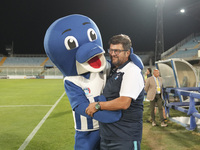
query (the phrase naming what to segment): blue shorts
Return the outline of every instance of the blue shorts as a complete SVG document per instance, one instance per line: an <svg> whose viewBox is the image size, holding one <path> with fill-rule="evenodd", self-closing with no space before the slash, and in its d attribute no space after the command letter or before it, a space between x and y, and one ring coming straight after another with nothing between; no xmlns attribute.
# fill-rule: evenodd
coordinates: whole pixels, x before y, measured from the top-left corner
<svg viewBox="0 0 200 150"><path fill-rule="evenodd" d="M100 148L99 149L100 145L100 141L99 130L94 130L96 131L88 131L84 132L76 131L75 137L75 141L74 150L99 150Z"/></svg>
<svg viewBox="0 0 200 150"><path fill-rule="evenodd" d="M138 150L142 149L140 147L141 141L136 141L126 140L128 141L124 140L109 140L101 139L100 145L100 149L103 150Z"/></svg>

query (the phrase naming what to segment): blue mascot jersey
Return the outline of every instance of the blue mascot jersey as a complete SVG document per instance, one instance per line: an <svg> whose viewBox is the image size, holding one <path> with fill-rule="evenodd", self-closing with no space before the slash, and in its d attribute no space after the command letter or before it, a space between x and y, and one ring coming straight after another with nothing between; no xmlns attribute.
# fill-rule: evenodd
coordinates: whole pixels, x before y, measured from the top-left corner
<svg viewBox="0 0 200 150"><path fill-rule="evenodd" d="M79 75L80 76L73 76L65 77L64 79L65 83L65 89L70 101L71 107L72 105L74 121L75 125L75 129L79 131L86 131L97 130L99 129L99 125L97 120L90 118L92 117L81 115L73 110L79 105L83 103L84 103L84 97L87 97L89 103L95 102L94 97L99 96L102 92L105 85L106 79L106 72L104 71L101 73L91 73L89 74L89 78ZM109 71L109 68L106 70Z"/></svg>

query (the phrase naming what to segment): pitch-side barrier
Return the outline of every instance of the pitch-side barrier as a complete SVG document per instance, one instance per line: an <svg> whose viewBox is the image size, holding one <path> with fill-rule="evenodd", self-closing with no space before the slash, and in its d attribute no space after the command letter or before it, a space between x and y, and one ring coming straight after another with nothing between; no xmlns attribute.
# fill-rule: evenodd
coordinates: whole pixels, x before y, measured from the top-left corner
<svg viewBox="0 0 200 150"><path fill-rule="evenodd" d="M163 91L163 95L165 102L166 113L170 118L170 109L174 109L187 114L185 115L191 118L190 119L189 128L186 124L183 126L187 126L188 131L189 130L193 130L197 127L196 120L200 119L200 115L196 108L200 106L200 87L197 87L198 83L198 79L193 66L186 61L182 59L174 58L175 59L163 60L155 62L155 65L157 69L159 69L161 77L163 78L163 86L164 84Z"/></svg>
<svg viewBox="0 0 200 150"><path fill-rule="evenodd" d="M200 119L200 112L199 114L195 106L200 106L200 102L199 101L195 101L195 99L200 99L200 87L191 87L189 88L168 88L164 89L164 96L166 112L167 116L171 117L170 114L170 108L180 111L187 114L190 118L190 126L185 128L188 130L194 130L197 126L196 122L196 118ZM189 102L170 102L169 99L169 93L173 93L174 95L181 96L188 96L189 98Z"/></svg>

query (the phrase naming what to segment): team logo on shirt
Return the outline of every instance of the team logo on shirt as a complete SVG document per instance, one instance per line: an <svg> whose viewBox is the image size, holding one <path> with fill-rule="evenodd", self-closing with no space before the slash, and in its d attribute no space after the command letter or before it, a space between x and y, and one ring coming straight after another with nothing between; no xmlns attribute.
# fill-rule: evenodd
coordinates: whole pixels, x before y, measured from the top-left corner
<svg viewBox="0 0 200 150"><path fill-rule="evenodd" d="M85 88L83 89L85 93L85 95L87 95L91 93L91 92L90 88Z"/></svg>
<svg viewBox="0 0 200 150"><path fill-rule="evenodd" d="M117 80L119 76L118 75L113 79Z"/></svg>
<svg viewBox="0 0 200 150"><path fill-rule="evenodd" d="M114 80L118 80L117 79L122 77L124 73L120 72L119 73L118 72L114 78Z"/></svg>

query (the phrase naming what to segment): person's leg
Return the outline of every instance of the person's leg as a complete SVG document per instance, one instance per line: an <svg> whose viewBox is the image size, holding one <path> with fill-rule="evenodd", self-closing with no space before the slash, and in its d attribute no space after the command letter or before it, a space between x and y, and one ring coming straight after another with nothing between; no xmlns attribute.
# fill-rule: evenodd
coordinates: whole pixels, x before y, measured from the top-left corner
<svg viewBox="0 0 200 150"><path fill-rule="evenodd" d="M109 150L108 145L110 142L110 140L101 139L100 142L100 150Z"/></svg>
<svg viewBox="0 0 200 150"><path fill-rule="evenodd" d="M160 120L162 123L164 121L163 114L163 107L162 102L161 95L156 95L158 108L159 112Z"/></svg>
<svg viewBox="0 0 200 150"><path fill-rule="evenodd" d="M167 119L165 112L165 107L163 105L162 109L163 107L163 114L164 120Z"/></svg>
<svg viewBox="0 0 200 150"><path fill-rule="evenodd" d="M157 108L157 103L155 103L155 107L154 112L156 116Z"/></svg>
<svg viewBox="0 0 200 150"><path fill-rule="evenodd" d="M150 114L152 119L152 123L154 121L155 123L155 115L154 111L155 107L155 99L152 101L150 101Z"/></svg>
<svg viewBox="0 0 200 150"><path fill-rule="evenodd" d="M162 100L162 104L163 112L164 122L167 122L167 117L165 111L164 100Z"/></svg>
<svg viewBox="0 0 200 150"><path fill-rule="evenodd" d="M88 131L84 132L76 131L75 137L75 141L74 150L99 150L100 148L100 141L99 130L95 130L97 131Z"/></svg>

